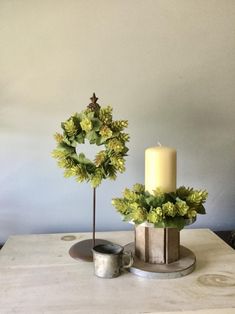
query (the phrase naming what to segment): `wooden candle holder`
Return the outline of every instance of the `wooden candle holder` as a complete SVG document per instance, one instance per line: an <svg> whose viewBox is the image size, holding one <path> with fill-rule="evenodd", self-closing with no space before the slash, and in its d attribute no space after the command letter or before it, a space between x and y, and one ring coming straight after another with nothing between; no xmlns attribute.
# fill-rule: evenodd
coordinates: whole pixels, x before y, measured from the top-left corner
<svg viewBox="0 0 235 314"><path fill-rule="evenodd" d="M135 254L138 258L144 262L152 264L169 264L179 260L180 256L180 231L176 228L159 228L139 226L135 226Z"/></svg>

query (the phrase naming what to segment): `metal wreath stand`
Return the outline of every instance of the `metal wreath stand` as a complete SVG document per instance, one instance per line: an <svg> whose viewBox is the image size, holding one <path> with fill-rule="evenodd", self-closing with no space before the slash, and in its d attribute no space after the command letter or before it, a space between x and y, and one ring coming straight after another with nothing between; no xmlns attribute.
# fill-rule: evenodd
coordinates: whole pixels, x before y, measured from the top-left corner
<svg viewBox="0 0 235 314"><path fill-rule="evenodd" d="M95 235L96 227L96 188L93 188L93 220L92 235L92 239L88 239L80 241L76 243L70 248L69 253L72 258L79 260L83 260L88 262L92 262L93 261L92 248L97 245L110 243L109 241L101 239L96 239Z"/></svg>

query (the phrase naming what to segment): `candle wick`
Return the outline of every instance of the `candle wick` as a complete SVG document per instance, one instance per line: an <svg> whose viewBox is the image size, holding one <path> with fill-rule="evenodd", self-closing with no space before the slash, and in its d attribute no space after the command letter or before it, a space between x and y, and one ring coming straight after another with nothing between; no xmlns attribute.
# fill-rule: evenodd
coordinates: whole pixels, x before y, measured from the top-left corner
<svg viewBox="0 0 235 314"><path fill-rule="evenodd" d="M160 146L162 146L160 142L159 141L157 142L158 146L162 147Z"/></svg>

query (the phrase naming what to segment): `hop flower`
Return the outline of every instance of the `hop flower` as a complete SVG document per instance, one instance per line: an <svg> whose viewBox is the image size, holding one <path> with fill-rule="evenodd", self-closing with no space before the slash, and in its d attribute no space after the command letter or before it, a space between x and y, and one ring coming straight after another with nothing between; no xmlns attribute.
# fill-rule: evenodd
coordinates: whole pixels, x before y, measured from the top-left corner
<svg viewBox="0 0 235 314"><path fill-rule="evenodd" d="M97 169L92 177L91 182L92 187L95 188L99 185L100 185L101 182L103 178L103 174L101 170L99 169Z"/></svg>
<svg viewBox="0 0 235 314"><path fill-rule="evenodd" d="M200 191L196 190L192 192L187 198L187 202L189 202L191 204L195 204L197 206L205 202L208 195L209 194L205 191Z"/></svg>
<svg viewBox="0 0 235 314"><path fill-rule="evenodd" d="M134 201L138 200L138 196L135 192L130 190L131 189L126 188L123 193L123 197L129 201L130 202L136 202Z"/></svg>
<svg viewBox="0 0 235 314"><path fill-rule="evenodd" d="M72 118L68 119L70 120L65 121L63 125L65 130L69 137L70 136L75 136L77 133L77 128Z"/></svg>
<svg viewBox="0 0 235 314"><path fill-rule="evenodd" d="M69 177L73 176L73 171L72 173L71 169L65 169L64 172L64 176L65 178L69 178Z"/></svg>
<svg viewBox="0 0 235 314"><path fill-rule="evenodd" d="M99 119L105 124L110 124L112 121L112 110L113 110L111 106L107 106L107 107L100 108L99 113Z"/></svg>
<svg viewBox="0 0 235 314"><path fill-rule="evenodd" d="M103 150L101 151L97 154L95 158L95 163L97 167L98 165L98 167L105 161L107 156L106 157L106 152Z"/></svg>
<svg viewBox="0 0 235 314"><path fill-rule="evenodd" d="M112 204L118 211L119 212L122 214L126 214L128 210L128 204L122 199L118 198L114 198L112 201Z"/></svg>
<svg viewBox="0 0 235 314"><path fill-rule="evenodd" d="M92 127L92 123L88 118L84 118L80 123L82 130L83 130L88 133L90 130L91 132L93 125Z"/></svg>
<svg viewBox="0 0 235 314"><path fill-rule="evenodd" d="M122 173L123 172L125 171L125 162L123 157L115 156L114 156L110 158L111 162L111 163L118 171Z"/></svg>
<svg viewBox="0 0 235 314"><path fill-rule="evenodd" d="M117 176L117 174L115 173L111 173L113 174L109 174L108 178L109 176L109 179L114 180L116 180Z"/></svg>
<svg viewBox="0 0 235 314"><path fill-rule="evenodd" d="M55 139L57 143L61 143L63 140L63 135L59 133L57 133L54 135L54 139Z"/></svg>
<svg viewBox="0 0 235 314"><path fill-rule="evenodd" d="M178 188L176 192L177 192L178 197L183 200L185 200L190 194L191 192L192 194L193 188L187 188L183 186L182 186Z"/></svg>
<svg viewBox="0 0 235 314"><path fill-rule="evenodd" d="M72 168L73 174L74 175L76 176L76 181L80 183L85 181L89 179L87 172L84 166L80 165L78 165Z"/></svg>
<svg viewBox="0 0 235 314"><path fill-rule="evenodd" d="M101 136L107 139L111 137L113 133L112 134L112 130L107 126L106 125L102 126L99 132Z"/></svg>
<svg viewBox="0 0 235 314"><path fill-rule="evenodd" d="M190 212L189 210L187 214L188 218L190 218L191 219L196 217L197 216L197 212L194 210L190 210Z"/></svg>
<svg viewBox="0 0 235 314"><path fill-rule="evenodd" d="M71 167L71 172L72 172L74 176L83 176L84 178L85 173L84 168L80 165L75 165Z"/></svg>
<svg viewBox="0 0 235 314"><path fill-rule="evenodd" d="M123 144L122 143L122 142L115 138L114 138L110 140L109 140L107 144L107 147L111 150L112 150L117 153L121 152L124 148Z"/></svg>
<svg viewBox="0 0 235 314"><path fill-rule="evenodd" d="M185 216L187 214L189 207L186 202L181 200L177 200L175 206L175 207L177 211L180 216Z"/></svg>
<svg viewBox="0 0 235 314"><path fill-rule="evenodd" d="M130 138L129 134L125 133L123 133L123 132L119 134L119 139L124 142L128 142Z"/></svg>
<svg viewBox="0 0 235 314"><path fill-rule="evenodd" d="M113 121L111 125L111 128L116 131L121 131L128 126L128 121L126 120L115 120L117 121Z"/></svg>
<svg viewBox="0 0 235 314"><path fill-rule="evenodd" d="M139 207L138 203L132 203L134 204L130 204L132 205L130 206L132 210L129 215L132 220L137 223L140 223L146 220L146 210L143 208Z"/></svg>
<svg viewBox="0 0 235 314"><path fill-rule="evenodd" d="M52 157L56 159L59 159L67 157L69 154L69 152L65 150L58 149L54 149L52 152Z"/></svg>
<svg viewBox="0 0 235 314"><path fill-rule="evenodd" d="M60 160L58 163L59 167L64 168L64 177L67 178L72 176L76 176L81 175L81 171L82 170L78 171L80 167L80 166L75 164L75 162L71 159L67 158L66 160ZM83 177L85 175L86 177L86 174L83 173ZM84 181L82 180L78 181L80 182ZM85 177L84 180L86 179Z"/></svg>
<svg viewBox="0 0 235 314"><path fill-rule="evenodd" d="M208 192L205 190L203 191L198 192L201 193L202 203L205 203L208 196Z"/></svg>
<svg viewBox="0 0 235 314"><path fill-rule="evenodd" d="M137 184L139 183L133 185L133 191L137 193L144 193L145 189L145 186L141 184Z"/></svg>
<svg viewBox="0 0 235 314"><path fill-rule="evenodd" d="M67 169L71 169L75 164L75 162L70 158L63 158L58 161L58 166L61 168Z"/></svg>
<svg viewBox="0 0 235 314"><path fill-rule="evenodd" d="M156 207L158 208L154 208L148 213L147 220L148 222L152 223L156 223L162 221L163 217L163 211L161 207Z"/></svg>
<svg viewBox="0 0 235 314"><path fill-rule="evenodd" d="M169 216L174 217L176 214L176 210L174 204L170 202L168 202L162 205L162 207L163 213L167 216Z"/></svg>
<svg viewBox="0 0 235 314"><path fill-rule="evenodd" d="M117 169L111 164L109 164L106 169L107 177L108 177L112 180L115 180L117 176Z"/></svg>
<svg viewBox="0 0 235 314"><path fill-rule="evenodd" d="M158 197L162 197L164 194L164 193L161 188L157 187L159 188L157 188L154 190L153 191L154 196Z"/></svg>
<svg viewBox="0 0 235 314"><path fill-rule="evenodd" d="M157 189L153 191L154 197L155 195L155 200L158 204L162 204L164 202L165 198L164 192L159 188L157 188Z"/></svg>

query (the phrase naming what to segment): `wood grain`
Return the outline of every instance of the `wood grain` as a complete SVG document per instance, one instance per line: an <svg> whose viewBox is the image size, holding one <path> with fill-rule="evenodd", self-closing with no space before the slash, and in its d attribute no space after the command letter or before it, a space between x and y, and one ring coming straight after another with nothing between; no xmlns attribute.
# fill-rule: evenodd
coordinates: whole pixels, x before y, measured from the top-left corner
<svg viewBox="0 0 235 314"><path fill-rule="evenodd" d="M141 260L148 263L163 264L168 264L177 261L179 258L179 253L180 241L179 230L175 228L150 228L142 226L135 226L135 255Z"/></svg>
<svg viewBox="0 0 235 314"><path fill-rule="evenodd" d="M200 230L182 230L181 235L181 244L189 248L196 254L197 260L196 270L188 276L179 279L163 280L144 279L125 272L118 278L107 280L95 277L93 273L93 264L72 259L68 253L69 248L77 241L91 237L91 233L83 233L13 236L9 238L0 253L0 314L7 314L15 313L22 314L69 314L73 313L82 314L141 314L146 313L151 314L158 313L211 314L233 314L235 307L235 251L208 229ZM105 232L97 233L98 237L123 245L134 241L134 232Z"/></svg>

